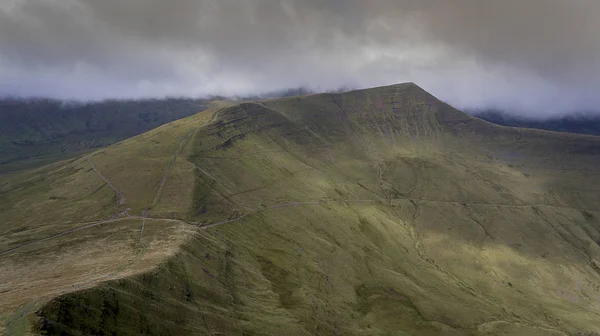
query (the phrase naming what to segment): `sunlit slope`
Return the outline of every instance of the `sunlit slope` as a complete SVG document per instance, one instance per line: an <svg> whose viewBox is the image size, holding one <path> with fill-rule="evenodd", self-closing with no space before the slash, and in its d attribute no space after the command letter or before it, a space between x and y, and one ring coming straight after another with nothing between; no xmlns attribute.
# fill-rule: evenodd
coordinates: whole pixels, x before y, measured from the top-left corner
<svg viewBox="0 0 600 336"><path fill-rule="evenodd" d="M150 271L57 297L31 317L37 332L87 334L311 335L558 335L600 331L600 246L598 171L600 140L596 138L499 127L466 115L441 102L412 83L339 94L323 94L259 102L248 102L183 121L180 127L161 128L89 158L115 188L104 187L112 213L139 226L144 216L158 223L170 223L186 233L186 240L171 240L178 252Z"/></svg>
<svg viewBox="0 0 600 336"><path fill-rule="evenodd" d="M3 176L0 180L0 322L0 333L14 334L27 330L27 316L50 299L59 295L94 286L100 282L132 275L151 269L174 253L193 230L189 224L167 218L148 218L150 209L182 183L190 184L188 195L182 189L179 195L191 204L193 177L180 159L193 132L210 121L217 108L170 124L83 157L18 174ZM170 209L176 211L180 207L187 209L185 201L178 203L176 197L169 197Z"/></svg>

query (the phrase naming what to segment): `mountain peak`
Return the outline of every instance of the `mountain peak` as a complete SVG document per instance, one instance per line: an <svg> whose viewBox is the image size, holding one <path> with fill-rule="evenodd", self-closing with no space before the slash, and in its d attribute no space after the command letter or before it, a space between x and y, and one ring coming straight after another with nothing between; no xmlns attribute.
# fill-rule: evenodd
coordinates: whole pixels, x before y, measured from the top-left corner
<svg viewBox="0 0 600 336"><path fill-rule="evenodd" d="M33 320L32 330L44 334L108 334L347 335L384 334L556 335L598 332L600 266L600 211L599 163L600 141L584 137L495 126L469 116L436 99L412 82L378 88L241 103L231 107L218 107L169 124L82 157L0 179L0 316L8 316L7 333Z"/></svg>

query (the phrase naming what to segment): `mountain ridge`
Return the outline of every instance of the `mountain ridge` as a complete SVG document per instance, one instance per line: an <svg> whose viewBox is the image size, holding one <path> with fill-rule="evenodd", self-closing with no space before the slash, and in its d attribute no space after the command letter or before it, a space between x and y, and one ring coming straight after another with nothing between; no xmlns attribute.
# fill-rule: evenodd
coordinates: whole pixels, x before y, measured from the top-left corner
<svg viewBox="0 0 600 336"><path fill-rule="evenodd" d="M343 93L323 94L237 104L211 110L183 119L81 158L0 180L1 251L52 232L81 228L76 221L111 221L25 247L0 257L0 269L15 273L15 264L24 265L2 290L21 310L0 305L10 331L29 317L32 333L207 334L375 335L396 334L451 335L574 335L579 332L600 332L595 322L600 311L600 267L599 190L595 187L600 141L586 137L504 128L471 117L436 99L411 83ZM80 279L87 267L77 264L67 273L41 269L35 262L44 256L55 271L65 267L64 260L78 258L94 266L93 282ZM26 300L32 292L46 298L32 305ZM109 244L109 239L115 240L105 259L98 251ZM30 278L35 285L25 290L18 280ZM44 184L59 186L45 190L38 181L44 175ZM126 197L122 209L116 189ZM99 171L114 187L99 178Z"/></svg>

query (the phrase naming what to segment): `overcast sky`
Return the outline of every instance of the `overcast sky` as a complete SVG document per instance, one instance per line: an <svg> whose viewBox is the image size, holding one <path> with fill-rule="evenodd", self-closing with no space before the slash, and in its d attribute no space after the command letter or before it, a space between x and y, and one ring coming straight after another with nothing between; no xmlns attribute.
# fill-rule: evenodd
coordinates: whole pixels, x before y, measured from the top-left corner
<svg viewBox="0 0 600 336"><path fill-rule="evenodd" d="M462 108L493 106L530 111L537 114L586 109L600 110L600 0L196 0L0 0L0 94L9 95L85 99L123 98L174 95L199 96L210 94L239 95L303 86L316 90L334 89L342 86L358 88L413 81L442 99Z"/></svg>

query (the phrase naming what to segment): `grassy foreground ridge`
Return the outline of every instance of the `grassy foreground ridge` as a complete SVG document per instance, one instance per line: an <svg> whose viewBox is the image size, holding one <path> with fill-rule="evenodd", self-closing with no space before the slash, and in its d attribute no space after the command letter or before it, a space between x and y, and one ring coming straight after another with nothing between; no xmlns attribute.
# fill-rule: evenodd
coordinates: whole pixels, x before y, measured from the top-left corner
<svg viewBox="0 0 600 336"><path fill-rule="evenodd" d="M342 93L310 95L216 107L82 157L0 178L0 334L125 335L592 335L600 332L600 175L600 138L497 126L465 114L440 101L412 83Z"/></svg>

